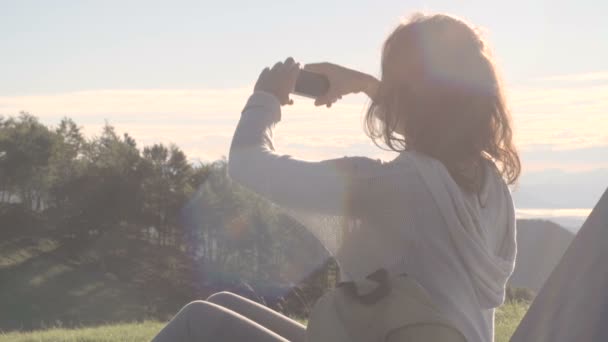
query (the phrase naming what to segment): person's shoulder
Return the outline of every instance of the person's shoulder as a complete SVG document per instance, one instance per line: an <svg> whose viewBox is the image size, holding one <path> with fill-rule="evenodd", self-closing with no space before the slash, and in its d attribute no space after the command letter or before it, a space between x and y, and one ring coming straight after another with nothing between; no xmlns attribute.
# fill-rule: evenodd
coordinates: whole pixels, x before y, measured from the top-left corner
<svg viewBox="0 0 608 342"><path fill-rule="evenodd" d="M398 157L392 162L397 165L398 165L403 169L414 170L419 172L423 172L431 170L438 171L442 174L447 173L447 170L442 162L424 153L412 150L408 150L400 153Z"/></svg>
<svg viewBox="0 0 608 342"><path fill-rule="evenodd" d="M344 172L357 177L363 177L367 178L374 177L381 177L397 173L401 164L396 159L390 160L386 160L378 158L373 158L362 156L347 156L335 160L336 166L339 172Z"/></svg>
<svg viewBox="0 0 608 342"><path fill-rule="evenodd" d="M373 159L368 157L362 156L346 156L335 160L336 167L339 172L344 172L352 175L365 176L372 175L378 172L383 168L386 163L380 159Z"/></svg>

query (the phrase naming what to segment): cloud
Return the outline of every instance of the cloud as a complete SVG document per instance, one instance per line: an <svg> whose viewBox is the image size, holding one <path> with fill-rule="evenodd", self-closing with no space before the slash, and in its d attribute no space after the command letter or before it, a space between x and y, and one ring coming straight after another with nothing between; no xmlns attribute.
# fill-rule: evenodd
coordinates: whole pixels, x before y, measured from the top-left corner
<svg viewBox="0 0 608 342"><path fill-rule="evenodd" d="M523 219L537 218L541 217L545 218L568 217L575 217L586 218L590 213L592 209L584 208L555 209L528 209L524 208L522 209L517 209L517 217Z"/></svg>
<svg viewBox="0 0 608 342"><path fill-rule="evenodd" d="M129 132L142 146L160 142L177 144L195 159L212 160L227 155L232 134L251 87L231 89L150 89L82 91L65 93L0 97L0 114L14 115L23 110L31 112L47 124L56 124L61 117L69 116L82 126L88 136L99 134L106 119L121 132ZM560 150L568 153L600 146L608 146L608 77L608 73L599 72L576 75L555 76L544 79L549 83L518 85L506 88L514 119L516 143L522 152L527 166L531 169L541 169L546 167L583 168L606 165L605 158L596 153L577 160L566 160ZM376 149L363 132L362 123L367 101L361 97L354 97L329 109L313 107L311 99L296 98L297 105L283 108L283 121L276 127L275 138L279 152L309 159L320 159L350 155L365 155L376 158L390 159L394 154ZM577 80L601 81L588 84L571 84ZM570 80L569 84L560 84L557 80Z"/></svg>
<svg viewBox="0 0 608 342"><path fill-rule="evenodd" d="M62 116L72 117L83 129L87 136L99 135L106 120L117 128L117 132L127 132L143 145L160 142L177 144L194 157L206 160L215 159L227 154L231 137L245 102L250 93L250 88L233 89L197 89L169 90L157 89L81 91L77 92L42 95L0 97L0 114L14 115L23 110L32 113L48 124L56 124ZM312 159L324 158L342 154L353 145L367 142L361 123L365 101L338 104L330 110L315 108L311 100L298 98L298 105L283 109L283 122L276 128L276 144L285 147L285 152L300 156L300 152Z"/></svg>
<svg viewBox="0 0 608 342"><path fill-rule="evenodd" d="M539 78L534 81L555 81L578 82L601 81L608 81L608 71L596 71L598 72L579 73L575 74L557 75Z"/></svg>
<svg viewBox="0 0 608 342"><path fill-rule="evenodd" d="M249 94L249 88L238 88L234 89L149 89L81 91L55 94L39 95L10 96L0 97L0 111L7 113L14 113L22 110L31 112L42 118L60 116L64 115L78 117L91 117L123 115L144 114L163 117L175 113L194 115L198 114L209 115L213 113L223 113L231 111L238 111Z"/></svg>
<svg viewBox="0 0 608 342"><path fill-rule="evenodd" d="M608 85L593 85L584 87L515 87L508 92L510 98L516 133L516 142L523 148L542 144L551 145L557 149L573 149L608 144L608 91Z"/></svg>
<svg viewBox="0 0 608 342"><path fill-rule="evenodd" d="M542 170L566 168L571 171L586 171L601 168L608 169L608 144L570 149L557 149L550 145L540 145L528 146L520 151L525 172L533 172Z"/></svg>

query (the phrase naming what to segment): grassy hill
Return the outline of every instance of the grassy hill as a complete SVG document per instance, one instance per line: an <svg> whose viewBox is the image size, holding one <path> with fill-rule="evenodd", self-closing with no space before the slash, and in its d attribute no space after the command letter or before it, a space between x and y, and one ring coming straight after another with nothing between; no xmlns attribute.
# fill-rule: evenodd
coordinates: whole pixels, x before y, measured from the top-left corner
<svg viewBox="0 0 608 342"><path fill-rule="evenodd" d="M67 265L39 262L30 272L42 271L40 276L29 272L12 279L2 288L11 287L13 291L1 291L0 298L4 308L11 308L1 312L0 319L8 329L22 328L30 329L58 323L67 325L86 324L102 321L112 322L116 321L129 320L145 316L145 306L137 300L138 296L129 286L102 274L90 275L75 268ZM28 279L23 284L19 285L19 280ZM52 277L53 281L45 281Z"/></svg>
<svg viewBox="0 0 608 342"><path fill-rule="evenodd" d="M150 303L155 300L150 294L141 291L141 285L131 283L119 274L104 271L104 266L97 261L91 262L93 255L107 247L102 243L87 247L86 252L79 252L79 258L66 257L71 252L51 239L23 237L0 242L0 307L0 331L35 330L27 333L16 332L0 335L0 341L147 341L164 325L158 321L168 318L169 312L174 313L178 308L167 308L167 314L159 317L158 312L151 311ZM555 229L550 223L531 221L520 225L520 255L519 274L523 276L535 273L527 270L531 267L540 267L533 262L521 262L534 256L527 255L536 246L543 246L545 240L555 246L560 240L549 238L544 240L537 236L544 229ZM498 310L496 318L496 331L497 341L506 341L527 309L527 304L509 303ZM126 271L146 266L143 264L132 264ZM531 237L525 238L536 225L540 227ZM193 298L183 298L179 303L184 303ZM145 251L136 251L143 256ZM114 322L136 322L122 324Z"/></svg>
<svg viewBox="0 0 608 342"><path fill-rule="evenodd" d="M64 257L65 251L60 248L51 240L32 241L25 238L1 243L0 248L0 305L10 310L0 310L0 329L31 329L60 323L68 325L103 321L110 322L130 320L144 318L146 314L146 307L137 291L130 285L122 281L112 274L106 273L97 267L93 267L85 260L71 260Z"/></svg>

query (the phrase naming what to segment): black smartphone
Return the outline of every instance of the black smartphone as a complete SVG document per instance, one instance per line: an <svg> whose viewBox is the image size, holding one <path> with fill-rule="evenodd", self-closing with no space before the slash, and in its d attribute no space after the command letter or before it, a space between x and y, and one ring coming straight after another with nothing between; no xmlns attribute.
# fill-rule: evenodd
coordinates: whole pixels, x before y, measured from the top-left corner
<svg viewBox="0 0 608 342"><path fill-rule="evenodd" d="M329 81L327 77L321 74L316 73L305 70L300 70L295 86L294 90L294 94L311 98L315 99L326 94L329 89Z"/></svg>

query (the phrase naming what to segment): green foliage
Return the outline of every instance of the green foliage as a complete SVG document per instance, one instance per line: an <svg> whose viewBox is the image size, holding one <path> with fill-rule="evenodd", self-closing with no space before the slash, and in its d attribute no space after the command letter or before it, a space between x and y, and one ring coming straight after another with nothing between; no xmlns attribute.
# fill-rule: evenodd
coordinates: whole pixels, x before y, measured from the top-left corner
<svg viewBox="0 0 608 342"><path fill-rule="evenodd" d="M22 203L28 206L33 210L40 209L45 194L48 165L51 155L54 137L52 132L35 118L27 113L21 113L19 117L3 120L0 126L0 166L0 190L4 200L7 195L12 194L19 197Z"/></svg>
<svg viewBox="0 0 608 342"><path fill-rule="evenodd" d="M0 278L12 280L0 283L0 307L19 307L13 312L0 312L0 329L37 328L44 322L59 320L69 325L150 317L164 319L190 300L204 298L218 290L231 290L287 312L306 315L309 306L325 287L333 285L335 277L330 276L327 252L305 228L271 204L232 182L227 176L225 159L209 164L192 165L179 146L156 144L140 148L129 134L120 135L107 123L98 136L87 140L75 122L65 117L56 127L47 127L25 112L18 117L0 119L0 237L11 256L0 251L0 259L9 260L0 264ZM53 249L35 252L40 241L52 241ZM20 246L28 253L16 252Z"/></svg>
<svg viewBox="0 0 608 342"><path fill-rule="evenodd" d="M140 323L127 323L94 327L89 327L77 329L51 328L52 329L23 333L15 332L4 334L0 334L0 342L54 342L58 341L69 342L112 342L116 341L125 342L139 342L150 341L161 328L165 324L153 321L147 321Z"/></svg>
<svg viewBox="0 0 608 342"><path fill-rule="evenodd" d="M529 307L529 302L519 301L508 301L496 310L495 321L495 342L508 342L527 311Z"/></svg>

